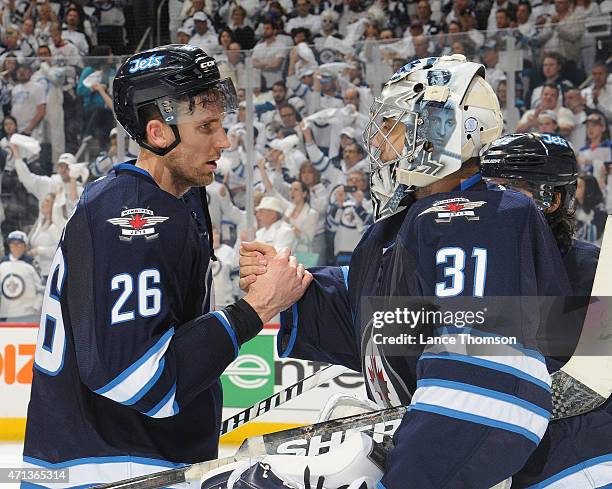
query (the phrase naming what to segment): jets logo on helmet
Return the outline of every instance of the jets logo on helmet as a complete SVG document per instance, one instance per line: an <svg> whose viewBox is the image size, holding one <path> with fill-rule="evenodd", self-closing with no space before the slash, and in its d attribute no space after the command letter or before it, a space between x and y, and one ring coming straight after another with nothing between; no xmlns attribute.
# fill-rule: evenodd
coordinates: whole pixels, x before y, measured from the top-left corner
<svg viewBox="0 0 612 489"><path fill-rule="evenodd" d="M117 120L140 146L158 155L162 156L173 150L181 141L180 135L177 125L180 121L188 122L196 104L204 107L215 106L217 112L225 113L235 111L238 105L236 92L231 79L221 77L215 60L198 47L186 45L166 45L137 54L128 59L118 70L113 83L113 104ZM176 139L168 146L163 148L153 147L146 141L146 123L157 113L170 126Z"/></svg>
<svg viewBox="0 0 612 489"><path fill-rule="evenodd" d="M161 61L163 60L164 56L151 55L151 56L147 58L135 59L130 61L129 64L132 66L128 69L130 73L134 73L152 68L161 66Z"/></svg>

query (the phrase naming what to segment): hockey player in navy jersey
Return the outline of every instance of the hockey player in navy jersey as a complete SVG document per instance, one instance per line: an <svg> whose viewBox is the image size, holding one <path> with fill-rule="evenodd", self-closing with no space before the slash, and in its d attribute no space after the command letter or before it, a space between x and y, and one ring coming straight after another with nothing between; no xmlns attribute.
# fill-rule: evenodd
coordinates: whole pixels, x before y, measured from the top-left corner
<svg viewBox="0 0 612 489"><path fill-rule="evenodd" d="M566 324L553 320L543 337L560 339L561 345L551 345L547 360L550 372L559 369L571 354L579 336L596 272L599 248L589 243L575 240L573 206L578 174L576 157L568 142L563 137L547 134L509 134L493 142L481 161L481 172L485 180L527 194L544 213L557 242L571 284L573 307L582 306L577 315L575 324ZM530 458L521 472L515 475L512 487L521 487L590 489L608 486L612 481L612 403L609 399L604 405L583 415L551 422L541 444Z"/></svg>
<svg viewBox="0 0 612 489"><path fill-rule="evenodd" d="M303 297L283 314L277 343L280 355L341 364L363 373L369 398L383 407L409 405L409 410L397 430L382 478L375 485L380 489L488 489L520 472L540 443L548 427L551 406L550 379L544 358L537 350L535 339L542 318L537 311L510 310L488 325L496 332L521 338L503 354L473 353L457 341L459 334L477 339L488 334L477 329L448 326L433 329L433 335L443 343L414 355L394 355L376 341L372 316L366 316L361 307L366 297L435 297L439 300L517 296L569 296L571 289L556 242L543 216L531 199L519 193L495 190L483 184L479 171L479 154L501 134L502 120L498 102L484 75L484 67L457 55L416 60L403 67L387 82L371 110L370 124L364 136L371 160L371 189L376 219L355 249L349 267L311 269L315 279ZM273 251L259 243L245 243L241 252L241 286L247 287L261 278L255 266L260 256L273 256ZM268 487L260 466L255 465L238 476L252 484L232 487ZM429 85L429 79L444 79L443 85ZM267 467L282 476L282 467Z"/></svg>
<svg viewBox="0 0 612 489"><path fill-rule="evenodd" d="M217 160L228 143L221 121L225 113L235 109L235 91L230 79L221 79L215 60L194 46L168 45L134 55L120 67L113 84L116 118L142 148L138 160L117 165L108 175L88 186L69 220L51 267L44 300L35 357L33 382L27 420L24 454L25 467L68 468L69 480L49 480L49 487L88 487L217 457L222 405L220 374L237 355L241 345L259 333L263 324L300 297L311 278L285 248L266 267L273 273L241 300L211 313L212 295L210 219L196 192L187 203L183 198L191 189L212 183Z"/></svg>

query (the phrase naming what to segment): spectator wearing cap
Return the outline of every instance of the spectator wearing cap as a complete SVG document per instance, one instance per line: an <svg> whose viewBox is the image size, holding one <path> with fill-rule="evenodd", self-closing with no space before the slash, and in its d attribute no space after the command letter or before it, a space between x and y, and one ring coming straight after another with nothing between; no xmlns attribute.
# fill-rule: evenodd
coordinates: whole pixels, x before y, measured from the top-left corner
<svg viewBox="0 0 612 489"><path fill-rule="evenodd" d="M568 80L562 76L561 72L563 64L563 59L557 52L548 52L543 55L542 67L543 83L535 87L532 92L531 97L530 107L536 107L538 104L545 84L553 84L557 85L562 94L568 89L572 88L573 84ZM558 106L561 106L561 97L558 98Z"/></svg>
<svg viewBox="0 0 612 489"><path fill-rule="evenodd" d="M372 205L369 193L367 189L368 181L364 171L357 169L352 169L347 176L347 185L342 184L335 186L330 195L330 201L326 219L326 225L328 230L334 233L333 245L334 249L335 264L339 266L348 265L352 253L364 233L366 226L370 224L372 216Z"/></svg>
<svg viewBox="0 0 612 489"><path fill-rule="evenodd" d="M544 110L538 115L537 122L537 128L538 132L543 133L554 134L558 134L559 127L557 121L557 116L555 112L551 110Z"/></svg>
<svg viewBox="0 0 612 489"><path fill-rule="evenodd" d="M177 30L176 35L176 42L179 44L184 44L182 45L188 44L192 33L185 28L180 26Z"/></svg>
<svg viewBox="0 0 612 489"><path fill-rule="evenodd" d="M66 204L66 217L68 217L76 205L83 191L83 185L78 179L86 181L88 173L84 176L81 166L76 164L76 158L70 153L65 153L60 156L57 163L57 173L50 176L42 175L38 175L31 172L26 163L21 157L19 149L16 145L12 144L10 146L15 166L19 179L29 193L35 196L39 202L50 193L58 194L63 193Z"/></svg>
<svg viewBox="0 0 612 489"><path fill-rule="evenodd" d="M192 18L194 25L194 32L188 44L200 47L203 51L212 56L222 52L222 47L220 46L218 38L216 34L210 30L210 21L204 12L200 11L194 13Z"/></svg>
<svg viewBox="0 0 612 489"><path fill-rule="evenodd" d="M596 62L591 70L591 74L592 82L585 88L581 92L585 98L587 107L592 110L597 110L605 114L608 123L612 123L612 80L609 74L608 66L602 62Z"/></svg>
<svg viewBox="0 0 612 489"><path fill-rule="evenodd" d="M306 28L314 35L318 34L321 29L321 21L320 16L310 13L310 4L309 0L297 0L295 3L295 10L291 15L285 26L286 32L290 33L297 28Z"/></svg>
<svg viewBox="0 0 612 489"><path fill-rule="evenodd" d="M16 84L12 91L12 96L11 100L12 108L12 115L16 118L19 132L26 135L30 135L40 142L43 138L43 125L41 124L45 116L46 110L46 95L43 87L39 84L31 80L32 70L28 64L23 64L18 67L16 75Z"/></svg>
<svg viewBox="0 0 612 489"><path fill-rule="evenodd" d="M310 203L309 187L304 183L298 179L294 179L289 183L287 191L287 198L281 193L276 191L265 168L265 162L262 158L258 163L267 194L272 195L282 201L285 211L284 216L285 220L290 226L296 238L296 247L294 251L305 252L309 253L312 252L312 244L319 219L318 212L310 207ZM277 175L278 171L273 173Z"/></svg>
<svg viewBox="0 0 612 489"><path fill-rule="evenodd" d="M193 0L189 1L185 1L181 15L181 19L183 19L182 26L193 33L195 28L193 16L198 12L202 12L208 20L209 31L216 35L216 32L213 26L211 19L212 12L209 10L208 13L205 9L205 0ZM211 2L209 2L210 7Z"/></svg>
<svg viewBox="0 0 612 489"><path fill-rule="evenodd" d="M297 242L296 236L289 224L284 221L283 217L285 210L281 202L278 198L271 196L265 196L255 210L256 217L258 228L255 235L256 241L266 243L275 247L277 251L283 248L295 249Z"/></svg>
<svg viewBox="0 0 612 489"><path fill-rule="evenodd" d="M314 77L314 68L308 67L303 67L298 70L295 68L298 60L297 45L289 52L289 61L287 77L287 87L292 90L293 94L303 100L305 105L303 115L308 115L312 113L316 110L316 101L313 93Z"/></svg>
<svg viewBox="0 0 612 489"><path fill-rule="evenodd" d="M313 86L313 91L315 95L315 111L327 108L340 108L344 106L344 102L340 96L337 83L336 76L333 72L319 69L315 71Z"/></svg>
<svg viewBox="0 0 612 489"><path fill-rule="evenodd" d="M537 129L537 118L543 110L551 110L555 112L557 116L557 120L560 134L566 137L571 133L574 125L574 120L572 112L565 107L558 107L559 88L555 85L551 84L546 84L543 88L540 103L535 107L525 112L520 120L515 132L529 132Z"/></svg>
<svg viewBox="0 0 612 489"><path fill-rule="evenodd" d="M262 82L262 89L269 89L275 82L282 81L283 77L282 68L283 63L287 54L285 43L277 38L277 28L274 22L268 19L263 22L262 33L262 39L257 43L252 52L253 66L261 72Z"/></svg>
<svg viewBox="0 0 612 489"><path fill-rule="evenodd" d="M567 139L571 144L575 151L576 151L584 145L586 141L586 129L585 122L587 118L587 113L585 110L585 106L584 99L581 95L579 90L575 88L571 88L565 92L564 103L565 107L572 111L574 122L574 127Z"/></svg>
<svg viewBox="0 0 612 489"><path fill-rule="evenodd" d="M64 25L62 32L62 38L70 42L76 46L81 56L86 56L89 54L90 42L87 37L79 28L81 23L81 19L79 10L75 8L70 8L65 12Z"/></svg>
<svg viewBox="0 0 612 489"><path fill-rule="evenodd" d="M32 258L26 254L28 243L28 236L22 231L12 231L7 238L9 253L0 260L0 287L1 291L0 306L0 321L38 323L42 301L43 287L40 276L33 264Z"/></svg>

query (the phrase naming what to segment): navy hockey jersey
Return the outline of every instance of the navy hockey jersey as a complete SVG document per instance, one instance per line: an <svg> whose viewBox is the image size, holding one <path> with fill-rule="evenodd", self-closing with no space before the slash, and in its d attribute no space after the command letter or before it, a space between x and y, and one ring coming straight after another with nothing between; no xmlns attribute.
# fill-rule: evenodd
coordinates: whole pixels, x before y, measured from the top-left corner
<svg viewBox="0 0 612 489"><path fill-rule="evenodd" d="M543 356L536 349L535 338L540 318L528 315L515 325L517 335L524 342L507 348L507 355L472 355L449 344L424 349L420 356L391 356L372 341L370 318L361 316L361 302L367 296L412 297L562 296L570 294L570 285L556 244L544 218L530 199L517 193L488 190L480 183L467 190L433 195L415 202L409 209L373 225L366 233L352 255L350 269L322 268L313 270L315 279L302 299L283 315L278 340L279 353L283 355L342 364L364 373L369 398L384 406L409 404L410 408L395 434L395 447L390 455L386 472L378 487L390 489L417 488L487 489L519 471L539 443L547 429L550 413L550 379ZM480 335L477 329L450 327L437 328L435 335L448 338L459 334Z"/></svg>
<svg viewBox="0 0 612 489"><path fill-rule="evenodd" d="M222 405L220 374L239 352L236 336L223 310L209 313L211 279L209 242L194 200L187 203L160 189L147 172L131 164L121 164L107 176L88 186L67 224L52 265L46 291L38 339L31 396L28 413L24 455L25 466L70 467L69 487L106 483L216 457Z"/></svg>

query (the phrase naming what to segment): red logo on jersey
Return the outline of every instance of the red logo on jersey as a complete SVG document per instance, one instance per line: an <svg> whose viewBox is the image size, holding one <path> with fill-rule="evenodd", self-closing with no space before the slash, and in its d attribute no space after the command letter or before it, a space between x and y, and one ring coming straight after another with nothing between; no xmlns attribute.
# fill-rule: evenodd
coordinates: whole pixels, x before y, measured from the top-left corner
<svg viewBox="0 0 612 489"><path fill-rule="evenodd" d="M143 237L147 240L151 240L156 239L159 235L155 229L155 225L162 223L169 219L169 217L155 216L153 211L149 209L139 208L127 209L121 212L121 217L109 219L106 221L116 226L120 226L121 230L120 240L131 242L134 237Z"/></svg>
<svg viewBox="0 0 612 489"><path fill-rule="evenodd" d="M463 217L468 221L478 221L479 217L475 214L474 210L486 204L486 201L477 201L473 202L466 198L454 198L441 201L435 201L432 206L419 214L419 216L435 212L437 213L436 222L441 223L447 223L451 222L453 218Z"/></svg>
<svg viewBox="0 0 612 489"><path fill-rule="evenodd" d="M387 403L390 402L389 391L387 384L387 382L384 377L384 373L382 369L378 368L376 361L376 357L370 355L370 366L368 366L368 371L370 383L374 390L379 396L383 402Z"/></svg>

